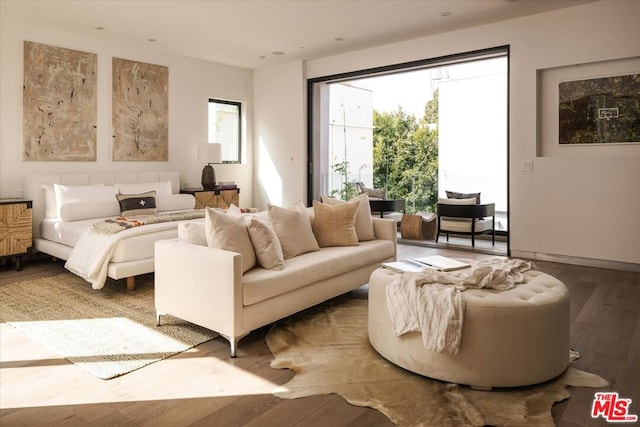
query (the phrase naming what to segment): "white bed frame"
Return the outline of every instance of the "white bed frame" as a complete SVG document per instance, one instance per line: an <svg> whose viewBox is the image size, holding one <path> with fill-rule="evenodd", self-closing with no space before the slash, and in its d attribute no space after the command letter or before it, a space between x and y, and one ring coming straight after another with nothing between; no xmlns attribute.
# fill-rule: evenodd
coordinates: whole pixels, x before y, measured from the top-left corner
<svg viewBox="0 0 640 427"><path fill-rule="evenodd" d="M24 177L24 197L33 201L32 215L33 223L32 229L34 250L48 254L55 258L67 260L73 248L69 246L48 240L40 237L40 224L45 216L45 192L41 185L51 185L55 183L66 185L78 185L103 184L107 185L170 181L173 193L177 194L180 190L180 177L179 172L171 171L163 172L130 172L108 173L62 174L31 174ZM135 275L150 273L154 271L154 257L140 260L109 263L107 276L116 280L127 278L127 289L131 290L135 288Z"/></svg>

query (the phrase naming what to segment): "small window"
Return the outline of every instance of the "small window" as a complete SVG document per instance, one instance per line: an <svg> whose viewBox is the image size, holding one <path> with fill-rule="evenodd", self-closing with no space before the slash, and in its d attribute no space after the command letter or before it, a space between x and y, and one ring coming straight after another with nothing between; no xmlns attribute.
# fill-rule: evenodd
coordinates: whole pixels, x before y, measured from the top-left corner
<svg viewBox="0 0 640 427"><path fill-rule="evenodd" d="M213 99L210 98L208 112L208 143L222 143L222 163L241 163L241 102Z"/></svg>

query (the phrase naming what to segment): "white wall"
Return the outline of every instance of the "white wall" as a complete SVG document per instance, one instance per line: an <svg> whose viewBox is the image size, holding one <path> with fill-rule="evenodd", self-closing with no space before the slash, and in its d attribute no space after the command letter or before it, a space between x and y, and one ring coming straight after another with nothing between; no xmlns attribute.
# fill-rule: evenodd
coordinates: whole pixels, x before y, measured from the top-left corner
<svg viewBox="0 0 640 427"><path fill-rule="evenodd" d="M243 206L251 206L253 202L252 186L253 138L251 124L253 120L252 71L163 53L150 43L135 45L112 42L98 37L89 37L19 22L3 10L0 23L0 95L0 198L15 197L22 186L22 176L31 173L42 173L104 171L176 170L180 172L182 185L187 182L199 185L203 165L197 161L196 143L207 141L207 120L208 98L212 97L242 101L245 114L243 165L215 165L216 178L221 181L236 181L241 189L239 202ZM23 47L24 40L77 50L96 53L98 58L98 111L97 162L28 162L22 160L22 115ZM111 162L111 57L116 57L169 66L169 160L165 162Z"/></svg>
<svg viewBox="0 0 640 427"><path fill-rule="evenodd" d="M640 145L613 147L614 156L537 156L537 70L636 56L640 55L640 1L612 1L599 2L519 19L402 42L310 61L306 65L306 79L503 45L511 46L510 93L510 219L511 248L514 253L546 254L640 264L640 200L638 186L640 179ZM290 87L291 92L279 94L290 102L290 108L271 112L273 125L288 124L297 130L304 122L304 116L299 112L291 111L300 105L305 95L299 93L300 79L298 75L263 72L260 79L254 80L255 94L266 91L269 86ZM306 141L283 140L285 149L296 150L306 146ZM300 182L293 180L282 183L287 193L299 193ZM534 161L534 172L522 173L519 166L526 161ZM261 117L270 106L256 103L255 117ZM304 169L304 161L296 158L294 168ZM271 120L266 120L261 127L271 127ZM286 161L275 166L284 167L292 162Z"/></svg>
<svg viewBox="0 0 640 427"><path fill-rule="evenodd" d="M287 207L298 201L306 202L307 145L306 140L306 103L304 75L304 64L300 60L288 64L262 68L254 72L254 103L255 109L254 132L255 137L254 146L254 206L259 209L265 209L266 203Z"/></svg>

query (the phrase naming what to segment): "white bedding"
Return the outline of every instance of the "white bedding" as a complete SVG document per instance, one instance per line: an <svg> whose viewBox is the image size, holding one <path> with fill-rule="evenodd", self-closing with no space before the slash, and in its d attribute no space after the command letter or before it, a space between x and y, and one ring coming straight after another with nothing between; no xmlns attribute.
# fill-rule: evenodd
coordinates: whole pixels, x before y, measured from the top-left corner
<svg viewBox="0 0 640 427"><path fill-rule="evenodd" d="M103 287L106 280L109 262L128 261L150 258L154 257L154 244L156 240L168 239L177 237L179 221L164 222L135 227L113 234L107 235L93 232L89 226L98 221L93 220L76 241L72 252L65 265L67 269L88 281L95 290Z"/></svg>
<svg viewBox="0 0 640 427"><path fill-rule="evenodd" d="M111 262L118 262L133 261L151 258L154 256L154 245L155 241L163 239L172 239L178 237L177 227L167 229L163 227L152 228L159 224L151 224L144 227L150 227L149 231L156 231L152 233L138 235L134 238L128 238L122 239L111 256ZM67 222L54 219L46 219L41 222L40 232L42 238L74 248L82 234L86 231L95 223L104 219L95 219Z"/></svg>

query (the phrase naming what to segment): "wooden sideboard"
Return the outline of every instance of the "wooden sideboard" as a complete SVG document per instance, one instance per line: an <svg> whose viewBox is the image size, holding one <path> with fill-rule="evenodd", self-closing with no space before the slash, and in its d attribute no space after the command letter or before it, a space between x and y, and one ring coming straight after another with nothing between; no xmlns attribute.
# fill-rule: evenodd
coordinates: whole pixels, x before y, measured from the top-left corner
<svg viewBox="0 0 640 427"><path fill-rule="evenodd" d="M32 245L32 201L20 199L0 199L0 257L16 256L16 269L21 271L21 258L25 254Z"/></svg>
<svg viewBox="0 0 640 427"><path fill-rule="evenodd" d="M195 209L202 209L206 207L226 209L232 204L239 207L239 198L240 188L235 189L215 189L211 191L206 191L202 189L187 189L181 190L181 194L192 194L195 198Z"/></svg>

